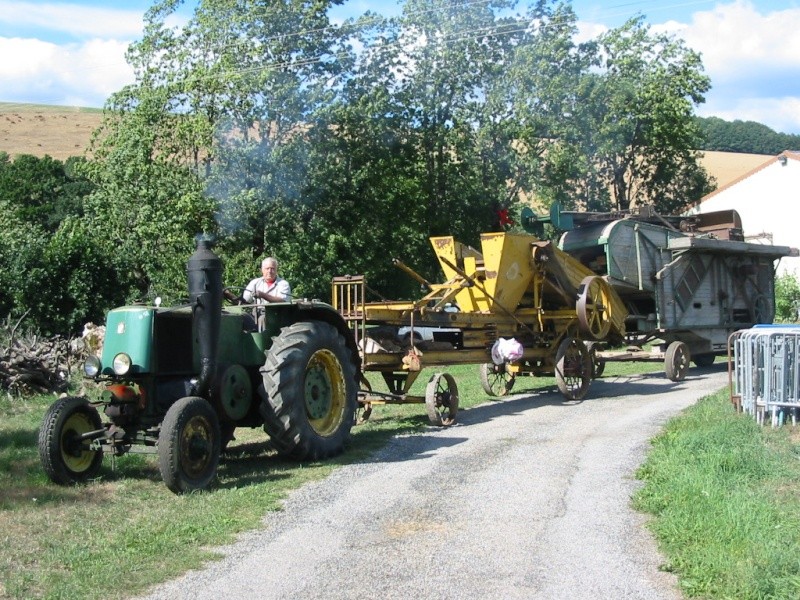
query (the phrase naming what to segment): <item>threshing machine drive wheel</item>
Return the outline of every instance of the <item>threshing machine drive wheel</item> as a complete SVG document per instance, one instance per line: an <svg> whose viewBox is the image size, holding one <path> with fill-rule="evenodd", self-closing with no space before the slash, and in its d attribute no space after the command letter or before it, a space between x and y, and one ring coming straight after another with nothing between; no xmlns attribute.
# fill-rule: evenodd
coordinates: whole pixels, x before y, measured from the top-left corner
<svg viewBox="0 0 800 600"><path fill-rule="evenodd" d="M567 337L560 343L556 354L555 375L558 389L567 400L579 400L583 398L588 390L591 380L592 366L586 345L578 339Z"/></svg>
<svg viewBox="0 0 800 600"><path fill-rule="evenodd" d="M581 331L589 334L595 339L603 339L609 332L611 325L611 315L610 311L611 301L611 291L608 283L599 276L589 275L582 280L578 290L576 309Z"/></svg>
<svg viewBox="0 0 800 600"><path fill-rule="evenodd" d="M84 397L64 397L53 403L46 413L39 431L38 440L38 448L42 467L52 482L67 485L85 481L95 476L101 467L103 454L102 449L90 449L91 440L82 437L91 432L97 432L103 429L99 413Z"/></svg>
<svg viewBox="0 0 800 600"><path fill-rule="evenodd" d="M516 377L513 373L508 372L505 364L499 365L492 363L483 363L480 367L480 378L483 389L489 396L505 396L510 392L514 385Z"/></svg>
<svg viewBox="0 0 800 600"><path fill-rule="evenodd" d="M689 367L690 359L690 352L687 344L680 341L673 341L668 345L665 356L665 373L668 379L674 382L682 381L686 376Z"/></svg>
<svg viewBox="0 0 800 600"><path fill-rule="evenodd" d="M426 387L425 399L426 409L431 424L441 426L449 426L455 422L459 403L457 386L453 377L446 373L436 373L431 378Z"/></svg>
<svg viewBox="0 0 800 600"><path fill-rule="evenodd" d="M158 462L162 478L169 489L178 494L206 488L215 476L221 452L221 431L217 414L209 402L202 397L190 396L179 399L168 410L162 423L158 438Z"/></svg>
<svg viewBox="0 0 800 600"><path fill-rule="evenodd" d="M275 338L262 370L263 385L259 389L262 399L260 409L265 422L265 427L279 453L301 460L316 460L330 457L342 453L355 419L358 390L355 364L342 336L333 325L320 321L306 321L295 323L282 329L280 335Z"/></svg>

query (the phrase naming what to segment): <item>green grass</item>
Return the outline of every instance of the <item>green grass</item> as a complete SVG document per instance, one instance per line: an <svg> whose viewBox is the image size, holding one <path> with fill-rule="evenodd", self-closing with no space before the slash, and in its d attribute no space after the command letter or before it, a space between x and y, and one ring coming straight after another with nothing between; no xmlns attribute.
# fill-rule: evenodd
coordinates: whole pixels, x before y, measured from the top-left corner
<svg viewBox="0 0 800 600"><path fill-rule="evenodd" d="M726 389L704 399L673 420L653 442L653 450L637 475L646 483L634 498L636 508L654 515L651 527L668 559L666 569L677 573L683 590L689 597L745 599L795 599L800 597L800 448L798 433L791 426L777 429L759 427L752 417L734 413Z"/></svg>
<svg viewBox="0 0 800 600"><path fill-rule="evenodd" d="M354 428L349 450L335 460L312 464L281 460L269 447L262 429L238 429L229 453L220 463L217 479L209 491L176 497L161 482L155 455L131 454L116 458L106 455L98 479L83 486L63 487L50 483L40 467L37 448L38 427L53 397L16 398L0 397L0 598L65 598L94 597L101 588L105 599L122 598L143 592L148 586L174 577L217 556L212 548L233 541L237 533L258 527L265 514L280 509L281 501L289 492L308 481L320 479L342 464L360 460L385 444L391 436L423 429L429 422L421 404L376 406L369 421ZM482 390L475 366L446 368L457 379L462 409L489 400ZM524 377L514 391L554 386L552 379ZM432 371L424 370L412 387L410 394L422 396ZM377 373L368 374L376 391L386 389Z"/></svg>
<svg viewBox="0 0 800 600"><path fill-rule="evenodd" d="M410 433L425 428L429 422L422 404L376 406L368 422L354 428L350 446L340 458L322 463L302 464L282 460L269 449L266 436L260 429L236 431L237 440L219 467L217 479L209 491L181 496L172 495L162 483L154 455L130 454L117 458L106 456L98 479L85 485L64 488L50 483L40 467L37 450L37 433L43 415L54 397L16 398L0 397L0 598L63 598L94 597L100 589L105 599L123 598L141 593L149 586L176 576L217 556L213 548L234 541L236 534L259 526L265 514L280 509L282 498L305 482L323 478L339 465L363 459L398 433ZM454 375L459 388L460 406L465 409L490 400L482 390L476 366L440 368ZM608 363L605 377L663 370L659 363ZM554 378L519 377L513 393L555 389ZM432 370L423 370L409 394L422 396ZM375 390L386 390L378 374L368 374Z"/></svg>

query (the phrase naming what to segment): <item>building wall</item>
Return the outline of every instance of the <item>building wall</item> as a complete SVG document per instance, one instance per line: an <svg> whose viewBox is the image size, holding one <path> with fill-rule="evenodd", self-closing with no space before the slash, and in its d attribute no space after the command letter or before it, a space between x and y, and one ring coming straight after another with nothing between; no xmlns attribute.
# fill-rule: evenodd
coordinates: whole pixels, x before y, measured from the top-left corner
<svg viewBox="0 0 800 600"><path fill-rule="evenodd" d="M780 156L769 160L763 166L744 178L709 195L689 212L691 214L706 213L721 210L735 209L741 217L746 241L786 246L800 249L800 160L790 157L782 164ZM780 260L779 273L787 271L800 275L800 257L787 257Z"/></svg>

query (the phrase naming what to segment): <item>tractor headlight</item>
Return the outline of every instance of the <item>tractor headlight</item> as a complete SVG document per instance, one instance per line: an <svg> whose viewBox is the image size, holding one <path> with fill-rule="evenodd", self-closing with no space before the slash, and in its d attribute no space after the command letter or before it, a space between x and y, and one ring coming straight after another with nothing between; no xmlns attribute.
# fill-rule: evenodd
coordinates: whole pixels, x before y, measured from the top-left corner
<svg viewBox="0 0 800 600"><path fill-rule="evenodd" d="M101 367L100 359L97 356L91 355L85 361L83 369L86 377L94 378L99 374Z"/></svg>
<svg viewBox="0 0 800 600"><path fill-rule="evenodd" d="M130 356L124 353L119 353L114 357L112 365L113 370L116 375L121 376L126 375L129 371L131 367L132 363Z"/></svg>

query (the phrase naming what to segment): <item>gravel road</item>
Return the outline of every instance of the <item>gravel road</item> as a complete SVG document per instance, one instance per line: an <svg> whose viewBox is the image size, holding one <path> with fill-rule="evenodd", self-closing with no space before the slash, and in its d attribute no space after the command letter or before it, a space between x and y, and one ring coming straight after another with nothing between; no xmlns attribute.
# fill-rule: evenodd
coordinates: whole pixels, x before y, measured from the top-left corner
<svg viewBox="0 0 800 600"><path fill-rule="evenodd" d="M640 484L632 476L644 459L650 441L668 419L703 396L727 386L727 372L719 365L709 369L691 368L685 382L672 383L661 374L595 380L584 402L564 402L555 390L524 393L460 412L458 425L445 429L431 428L420 434L395 438L367 462L341 467L325 480L309 484L291 494L281 512L268 515L261 529L245 534L233 545L223 548L224 559L153 589L147 599L369 599L634 599L681 599L674 577L658 570L662 560L644 524L646 518L629 508L630 497Z"/></svg>

